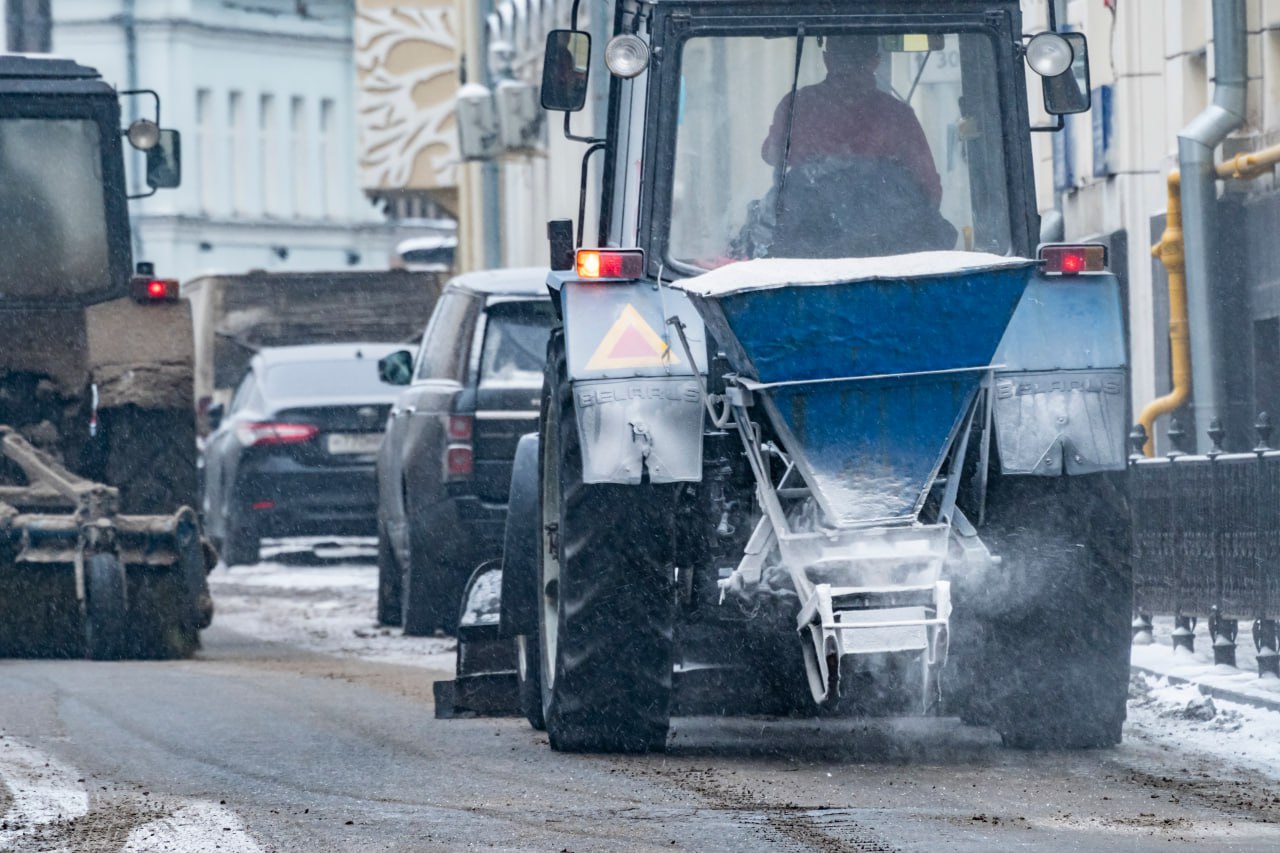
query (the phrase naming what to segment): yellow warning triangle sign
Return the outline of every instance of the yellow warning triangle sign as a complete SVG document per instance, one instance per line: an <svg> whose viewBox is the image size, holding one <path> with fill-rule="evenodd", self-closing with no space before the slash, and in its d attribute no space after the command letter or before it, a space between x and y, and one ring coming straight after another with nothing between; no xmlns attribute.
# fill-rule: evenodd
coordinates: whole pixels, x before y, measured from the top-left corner
<svg viewBox="0 0 1280 853"><path fill-rule="evenodd" d="M623 368L651 367L678 364L679 361L663 339L657 334L632 305L628 304L603 339L586 365L587 369L596 370Z"/></svg>

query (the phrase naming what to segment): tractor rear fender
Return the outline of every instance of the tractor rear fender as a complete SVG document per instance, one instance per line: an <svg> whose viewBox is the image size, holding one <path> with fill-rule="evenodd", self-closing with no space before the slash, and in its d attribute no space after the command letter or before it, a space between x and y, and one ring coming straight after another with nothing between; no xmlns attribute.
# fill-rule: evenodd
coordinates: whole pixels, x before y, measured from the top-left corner
<svg viewBox="0 0 1280 853"><path fill-rule="evenodd" d="M128 297L90 306L86 312L88 366L98 390L100 408L134 405L144 409L192 409L194 364L192 323L189 303L185 301L139 304Z"/></svg>
<svg viewBox="0 0 1280 853"><path fill-rule="evenodd" d="M500 623L500 636L536 635L538 628L538 601L537 578L541 544L539 501L539 437L535 433L522 436L518 443L513 463L503 548Z"/></svg>
<svg viewBox="0 0 1280 853"><path fill-rule="evenodd" d="M575 408L582 445L585 483L639 484L646 478L649 483L696 482L702 479L703 409L698 376L706 373L706 335L702 320L684 293L652 282L584 282L575 280L563 282L559 290L565 337L568 374L574 393ZM678 317L694 361L692 365L676 331L666 320Z"/></svg>
<svg viewBox="0 0 1280 853"><path fill-rule="evenodd" d="M994 429L1001 470L1006 474L1053 476L1123 469L1126 464L1125 438L1128 420L1128 375L1120 290L1116 277L1108 272L1068 276L1036 276L1030 282L1012 318L993 362L1002 366L996 371L992 392Z"/></svg>

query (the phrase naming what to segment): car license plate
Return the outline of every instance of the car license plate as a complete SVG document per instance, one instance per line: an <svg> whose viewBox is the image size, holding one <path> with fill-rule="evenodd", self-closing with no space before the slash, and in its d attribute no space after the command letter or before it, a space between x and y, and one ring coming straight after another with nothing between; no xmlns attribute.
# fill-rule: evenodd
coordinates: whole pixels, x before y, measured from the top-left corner
<svg viewBox="0 0 1280 853"><path fill-rule="evenodd" d="M327 436L327 446L329 454L363 454L368 455L377 453L383 437L382 433L334 433Z"/></svg>

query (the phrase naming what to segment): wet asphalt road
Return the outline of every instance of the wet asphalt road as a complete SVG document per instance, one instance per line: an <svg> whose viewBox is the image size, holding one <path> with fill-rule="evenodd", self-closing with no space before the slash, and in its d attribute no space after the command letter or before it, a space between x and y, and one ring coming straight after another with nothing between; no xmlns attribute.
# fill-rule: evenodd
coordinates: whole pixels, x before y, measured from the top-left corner
<svg viewBox="0 0 1280 853"><path fill-rule="evenodd" d="M57 818L66 800L43 790L56 809L38 826L0 825L0 849L86 851L146 850L185 851L650 850L1057 850L1280 849L1280 785L1135 740L1114 751L1074 754L1029 754L1002 750L994 733L951 720L851 721L677 719L667 754L638 757L556 755L521 719L435 720L428 670L328 657L281 644L265 643L214 627L197 660L159 663L0 661L0 775L7 743L48 757L33 785L80 787L87 796L87 813ZM25 793L0 785L0 813L31 810L41 791ZM167 835L186 813L213 808L212 825Z"/></svg>

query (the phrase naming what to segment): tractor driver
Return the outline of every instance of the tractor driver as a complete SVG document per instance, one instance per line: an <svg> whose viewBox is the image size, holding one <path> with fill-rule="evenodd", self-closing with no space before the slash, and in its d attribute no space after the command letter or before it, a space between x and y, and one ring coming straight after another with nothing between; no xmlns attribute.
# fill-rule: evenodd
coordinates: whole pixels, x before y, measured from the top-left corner
<svg viewBox="0 0 1280 853"><path fill-rule="evenodd" d="M882 255L955 247L956 230L939 213L943 187L923 130L911 106L877 87L875 71L881 59L877 36L828 36L823 54L827 78L795 92L793 112L791 92L785 95L775 110L770 130L760 152L765 162L787 175L763 203L777 210L767 246L754 239L753 255L830 257Z"/></svg>

